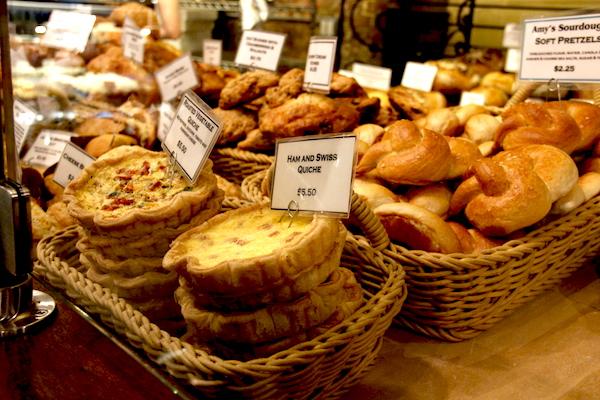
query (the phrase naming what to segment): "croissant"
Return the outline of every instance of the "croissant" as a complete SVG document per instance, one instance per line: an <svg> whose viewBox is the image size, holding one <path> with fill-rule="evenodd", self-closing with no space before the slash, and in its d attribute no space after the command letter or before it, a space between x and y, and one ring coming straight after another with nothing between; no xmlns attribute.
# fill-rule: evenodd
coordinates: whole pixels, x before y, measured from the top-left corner
<svg viewBox="0 0 600 400"><path fill-rule="evenodd" d="M600 137L600 107L585 102L577 101L560 101L546 103L546 107L553 109L560 109L566 111L566 113L572 117L579 128L581 133L580 140L573 150L576 151L587 150L591 148L596 140Z"/></svg>
<svg viewBox="0 0 600 400"><path fill-rule="evenodd" d="M445 178L452 162L450 148L446 140L443 136L428 130L420 130L413 122L406 120L400 120L387 127L380 141L369 148L357 166L357 173L364 174L371 171L376 176L388 182L400 184L408 184L423 185L441 180Z"/></svg>
<svg viewBox="0 0 600 400"><path fill-rule="evenodd" d="M543 104L521 103L510 108L502 114L503 121L495 132L495 142L505 150L509 150L525 144L548 144L559 148L570 154L578 147L581 139L581 132L574 119L563 108L549 107Z"/></svg>
<svg viewBox="0 0 600 400"><path fill-rule="evenodd" d="M545 183L533 170L534 166L531 159L517 154L507 154L502 157L491 159L482 159L473 166L474 176L481 187L481 193L474 195L465 208L465 213L470 222L486 236L502 236L533 224L542 219L549 211L552 203L549 190Z"/></svg>

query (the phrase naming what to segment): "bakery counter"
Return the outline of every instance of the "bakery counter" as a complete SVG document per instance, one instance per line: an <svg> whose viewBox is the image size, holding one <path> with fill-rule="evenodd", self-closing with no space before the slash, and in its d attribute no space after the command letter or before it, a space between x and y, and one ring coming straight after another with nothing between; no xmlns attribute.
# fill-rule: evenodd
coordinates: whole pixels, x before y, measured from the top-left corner
<svg viewBox="0 0 600 400"><path fill-rule="evenodd" d="M388 331L377 363L364 379L344 396L345 400L386 399L433 400L504 399L600 399L600 259L597 258L566 279L557 287L524 306L489 331L471 340L460 343L445 343L398 329ZM58 304L58 312L50 325L36 333L16 338L0 340L0 399L185 399L198 398L140 357L57 294L52 292Z"/></svg>

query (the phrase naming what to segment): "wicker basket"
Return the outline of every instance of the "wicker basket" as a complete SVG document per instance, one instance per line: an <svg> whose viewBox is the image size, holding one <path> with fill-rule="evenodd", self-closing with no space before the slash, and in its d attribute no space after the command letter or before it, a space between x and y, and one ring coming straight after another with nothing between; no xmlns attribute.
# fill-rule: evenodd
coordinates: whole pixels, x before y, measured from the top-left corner
<svg viewBox="0 0 600 400"><path fill-rule="evenodd" d="M273 163L273 157L267 155L255 153L247 151L229 148L214 148L210 157L213 162L213 168L214 172L235 183L240 184L244 178L257 172L267 168Z"/></svg>
<svg viewBox="0 0 600 400"><path fill-rule="evenodd" d="M34 269L34 274L62 291L86 311L95 315L173 376L181 379L208 398L227 398L276 399L337 398L360 379L371 367L380 349L385 332L400 309L407 294L403 269L380 252L373 249L365 237L349 235L343 252L341 265L352 270L363 289L365 304L344 322L318 337L266 358L247 361L227 360L208 354L203 350L186 343L162 330L123 300L107 289L91 281L83 274L75 244L78 239L77 227L73 226L44 239L38 245L38 261Z"/></svg>
<svg viewBox="0 0 600 400"><path fill-rule="evenodd" d="M395 318L395 322L423 334L448 341L461 341L477 336L511 313L516 308L559 282L600 251L600 196L597 196L562 218L532 232L522 239L514 240L476 255L433 253L408 249L392 243L382 252L404 267L409 292L400 314ZM247 178L242 185L242 190L249 199L255 201L264 201L265 195L261 190L261 184L266 175L265 170Z"/></svg>

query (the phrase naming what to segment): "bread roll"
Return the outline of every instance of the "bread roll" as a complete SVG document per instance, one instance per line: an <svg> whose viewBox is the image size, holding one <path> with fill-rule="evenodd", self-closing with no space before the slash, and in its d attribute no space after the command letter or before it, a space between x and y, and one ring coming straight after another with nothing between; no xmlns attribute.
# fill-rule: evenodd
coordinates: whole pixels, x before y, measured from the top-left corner
<svg viewBox="0 0 600 400"><path fill-rule="evenodd" d="M487 114L477 114L467 120L464 131L466 137L478 144L489 141L494 140L494 134L501 122L494 116Z"/></svg>
<svg viewBox="0 0 600 400"><path fill-rule="evenodd" d="M412 204L426 209L443 218L447 216L450 201L452 193L445 184L438 183L420 187L412 187L406 194L408 202Z"/></svg>

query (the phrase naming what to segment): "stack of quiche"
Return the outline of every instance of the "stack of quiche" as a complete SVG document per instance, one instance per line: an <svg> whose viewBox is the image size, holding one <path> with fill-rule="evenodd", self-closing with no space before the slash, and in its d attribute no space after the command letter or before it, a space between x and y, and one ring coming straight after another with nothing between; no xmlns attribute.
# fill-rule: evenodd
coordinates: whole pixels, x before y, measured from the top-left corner
<svg viewBox="0 0 600 400"><path fill-rule="evenodd" d="M163 262L164 269L178 273L180 286L175 293L188 327L187 338L190 342L206 345L226 357L247 358L266 356L316 336L340 322L355 311L362 304L362 291L352 272L339 266L347 231L339 220L317 216L306 217L296 216L291 220L285 213L274 211L263 205L257 205L221 214L178 237L173 243Z"/></svg>
<svg viewBox="0 0 600 400"><path fill-rule="evenodd" d="M153 152L137 146L122 146L108 152L84 169L79 177L72 181L64 191L64 199L67 203L69 214L80 224L81 238L77 244L80 254L81 264L85 267L88 278L110 289L120 297L125 299L154 321L168 327L181 316L173 295L177 285L177 275L162 268L162 259L172 241L183 232L207 220L219 211L223 197L222 193L217 187L216 178L212 171L212 164L208 160L195 185L189 185L170 163L165 153Z"/></svg>

